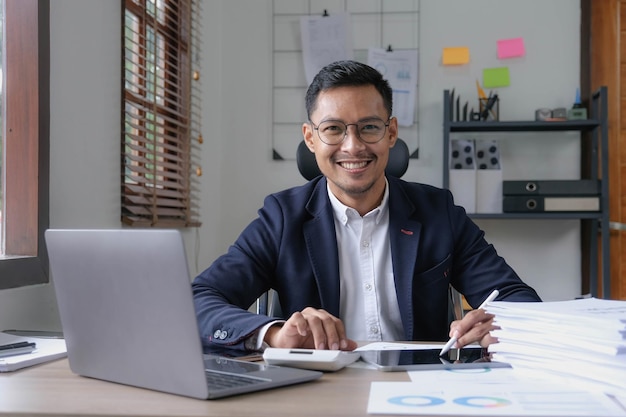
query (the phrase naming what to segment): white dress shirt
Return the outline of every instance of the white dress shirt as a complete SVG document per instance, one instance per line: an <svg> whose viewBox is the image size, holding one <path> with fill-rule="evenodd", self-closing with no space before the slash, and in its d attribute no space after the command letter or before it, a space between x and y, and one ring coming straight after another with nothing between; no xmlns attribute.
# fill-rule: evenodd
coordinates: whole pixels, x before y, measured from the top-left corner
<svg viewBox="0 0 626 417"><path fill-rule="evenodd" d="M396 295L389 236L388 183L380 205L362 217L355 209L346 206L339 201L328 187L328 194L333 208L339 257L340 287L340 317L344 324L348 338L360 341L392 341L404 339L404 332Z"/></svg>

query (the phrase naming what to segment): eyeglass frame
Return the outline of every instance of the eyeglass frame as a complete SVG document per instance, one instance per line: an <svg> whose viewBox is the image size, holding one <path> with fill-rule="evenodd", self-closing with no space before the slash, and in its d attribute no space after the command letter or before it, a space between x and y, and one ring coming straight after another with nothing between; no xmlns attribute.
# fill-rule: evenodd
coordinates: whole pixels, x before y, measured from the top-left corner
<svg viewBox="0 0 626 417"><path fill-rule="evenodd" d="M321 121L317 126L309 119L309 122L313 128L317 133L318 138L325 144L330 146L334 146L342 144L345 140L347 136L348 132L348 127L353 125L357 127L356 132L356 137L362 142L366 144L375 144L380 142L385 136L385 134L390 125L390 122L393 116L389 116L385 124L384 120L377 117L367 118L357 122L358 123L353 123L347 124L341 120L330 119ZM359 123L369 120L371 121L378 120L384 123L385 129L381 137L377 141L373 142L368 142L362 139L358 127ZM345 128L344 134L342 140L336 143L328 143L324 140L320 134L319 130L319 126L326 122L335 122L343 124Z"/></svg>

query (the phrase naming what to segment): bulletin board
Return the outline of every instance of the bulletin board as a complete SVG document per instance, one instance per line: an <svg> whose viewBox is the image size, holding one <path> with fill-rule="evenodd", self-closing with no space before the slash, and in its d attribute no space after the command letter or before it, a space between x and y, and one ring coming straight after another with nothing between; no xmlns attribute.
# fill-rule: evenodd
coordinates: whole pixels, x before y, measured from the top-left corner
<svg viewBox="0 0 626 417"><path fill-rule="evenodd" d="M387 50L417 50L419 60L419 0L273 0L272 5L272 136L273 160L295 159L297 146L302 139L301 126L307 119L304 101L307 85L303 60L300 26L300 17L305 16L338 13L349 13L354 59L360 62L367 63L369 48L383 48ZM412 158L417 158L419 153L418 119L416 102L414 124L410 126L400 126L399 135L407 144Z"/></svg>

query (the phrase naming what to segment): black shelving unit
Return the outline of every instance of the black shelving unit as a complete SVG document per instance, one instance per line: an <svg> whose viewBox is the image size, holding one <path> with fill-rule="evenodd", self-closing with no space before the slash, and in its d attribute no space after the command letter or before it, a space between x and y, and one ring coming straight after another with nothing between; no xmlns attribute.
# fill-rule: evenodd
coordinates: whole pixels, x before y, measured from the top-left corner
<svg viewBox="0 0 626 417"><path fill-rule="evenodd" d="M603 298L610 298L610 259L609 236L608 165L608 152L607 87L601 87L592 96L589 120L547 121L453 121L451 111L451 96L449 90L444 90L443 139L444 143L443 184L444 188L449 188L449 166L450 138L453 133L466 132L548 132L569 131L590 132L591 136L589 153L590 163L590 179L601 180L600 212L570 212L560 213L554 212L532 213L477 213L469 214L474 219L575 219L585 220L583 225L589 228L589 263L590 291L593 296L597 296L599 260L602 266L601 286ZM601 239L601 254L599 254L597 234L599 231ZM501 140L516 140L505 136Z"/></svg>

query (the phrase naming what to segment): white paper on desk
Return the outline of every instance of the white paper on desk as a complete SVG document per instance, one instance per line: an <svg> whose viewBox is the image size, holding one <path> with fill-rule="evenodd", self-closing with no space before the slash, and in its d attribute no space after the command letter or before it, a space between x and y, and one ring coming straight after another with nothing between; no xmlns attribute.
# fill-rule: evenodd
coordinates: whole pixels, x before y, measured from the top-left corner
<svg viewBox="0 0 626 417"><path fill-rule="evenodd" d="M485 367L483 368L443 369L439 370L408 371L407 373L412 381L418 383L422 383L426 381L429 384L440 386L463 386L467 384L495 384L510 383L518 380L518 374L511 368L491 368ZM538 378L536 381L542 382Z"/></svg>
<svg viewBox="0 0 626 417"><path fill-rule="evenodd" d="M15 343L26 341L36 343L36 349L31 353L0 358L0 372L8 372L65 357L67 356L66 344L64 339L41 338L35 337L22 337L0 332L0 345Z"/></svg>
<svg viewBox="0 0 626 417"><path fill-rule="evenodd" d="M413 382L372 382L368 405L368 414L436 415L499 416L560 416L564 417L581 416L625 416L626 412L614 401L602 393L541 384L525 385L518 384L482 385L469 385L455 386L439 384L434 386L427 382L420 384Z"/></svg>
<svg viewBox="0 0 626 417"><path fill-rule="evenodd" d="M593 363L576 361L570 361L566 359L560 360L552 360L548 358L526 355L522 355L506 353L493 353L493 360L509 363L516 370L520 370L524 369L529 372L534 372L538 374L544 373L560 377L565 380L570 384L579 384L588 386L595 385L597 389L612 393L620 391L626 392L624 385L624 376L626 372L623 368L617 367L599 366Z"/></svg>
<svg viewBox="0 0 626 417"><path fill-rule="evenodd" d="M325 66L333 62L340 60L353 59L353 51L349 15L345 13L337 13L329 16L302 16L300 20L301 35L303 59L307 83L311 83L315 75Z"/></svg>
<svg viewBox="0 0 626 417"><path fill-rule="evenodd" d="M579 328L583 325L588 327L594 326L607 333L618 335L620 339L626 339L626 334L620 332L626 328L626 301L589 298L587 299L547 302L540 303L532 302L517 302L495 301L485 308L487 312L495 314L498 319L508 318L515 320L540 320L550 323L558 323L566 327L573 326Z"/></svg>
<svg viewBox="0 0 626 417"><path fill-rule="evenodd" d="M445 343L435 344L407 343L390 342L373 342L355 349L355 351L369 351L392 350L420 350L441 349Z"/></svg>
<svg viewBox="0 0 626 417"><path fill-rule="evenodd" d="M418 51L414 49L410 50L386 51L385 49L369 48L368 53L368 65L378 70L389 83L393 92L393 99L394 115L397 117L399 126L412 126L415 122L415 109L417 93L418 65Z"/></svg>

